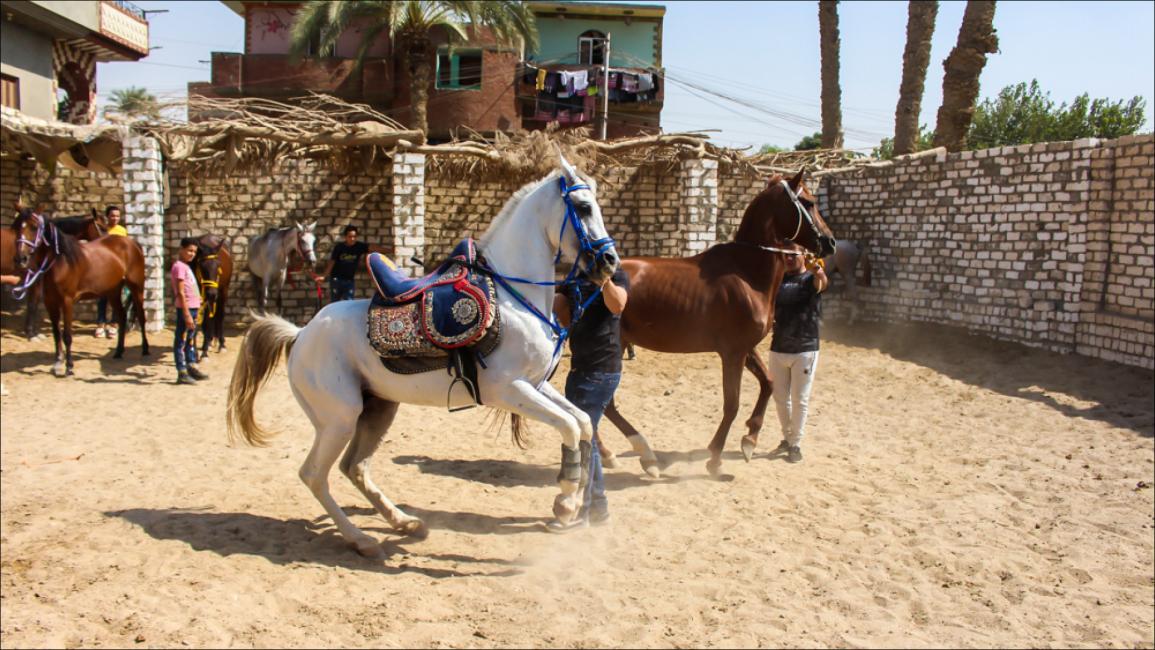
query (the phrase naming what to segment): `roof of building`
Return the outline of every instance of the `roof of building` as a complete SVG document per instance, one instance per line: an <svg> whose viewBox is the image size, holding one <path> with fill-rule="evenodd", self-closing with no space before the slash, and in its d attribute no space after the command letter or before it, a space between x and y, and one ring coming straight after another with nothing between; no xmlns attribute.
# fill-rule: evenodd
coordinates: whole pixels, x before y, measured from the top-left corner
<svg viewBox="0 0 1155 650"><path fill-rule="evenodd" d="M664 17L667 8L663 5L653 5L591 2L543 1L531 1L529 3L535 13L553 13L573 15L658 17ZM223 4L240 16L245 16L245 5L297 5L302 3L297 0L221 0Z"/></svg>

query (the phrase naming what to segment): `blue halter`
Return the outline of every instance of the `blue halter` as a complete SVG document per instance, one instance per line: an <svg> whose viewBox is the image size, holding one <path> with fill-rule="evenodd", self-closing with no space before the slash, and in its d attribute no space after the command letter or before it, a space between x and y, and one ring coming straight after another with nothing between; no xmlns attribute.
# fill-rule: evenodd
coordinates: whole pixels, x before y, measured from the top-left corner
<svg viewBox="0 0 1155 650"><path fill-rule="evenodd" d="M554 263L560 262L562 242L567 226L571 223L577 237L580 251L565 279L560 281L538 281L500 274L486 264L485 270L523 306L527 308L535 317L547 324L558 338L553 354L550 374L560 357L560 352L569 334L569 329L558 324L552 314L545 315L512 286L511 282L541 286L576 286L580 283L576 278L582 254L590 255L590 260L587 273L592 270L594 264L614 247L614 240L609 237L591 240L575 209L570 194L581 189L591 189L588 185L582 184L568 185L564 173L557 182L565 205L565 212L558 238L558 248ZM601 292L600 286L589 298L579 304L578 308L571 321L571 328ZM580 289L578 295L580 301Z"/></svg>

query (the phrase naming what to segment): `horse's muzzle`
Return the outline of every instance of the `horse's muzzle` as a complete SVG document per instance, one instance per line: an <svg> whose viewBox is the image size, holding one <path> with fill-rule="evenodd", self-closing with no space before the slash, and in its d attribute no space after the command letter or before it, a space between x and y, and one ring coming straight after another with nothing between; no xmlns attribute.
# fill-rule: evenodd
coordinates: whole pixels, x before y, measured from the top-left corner
<svg viewBox="0 0 1155 650"><path fill-rule="evenodd" d="M834 254L836 246L836 240L833 236L819 235L819 257L825 257Z"/></svg>
<svg viewBox="0 0 1155 650"><path fill-rule="evenodd" d="M588 274L599 283L604 280L613 276L620 266L620 259L613 247L595 256L593 262L591 272Z"/></svg>

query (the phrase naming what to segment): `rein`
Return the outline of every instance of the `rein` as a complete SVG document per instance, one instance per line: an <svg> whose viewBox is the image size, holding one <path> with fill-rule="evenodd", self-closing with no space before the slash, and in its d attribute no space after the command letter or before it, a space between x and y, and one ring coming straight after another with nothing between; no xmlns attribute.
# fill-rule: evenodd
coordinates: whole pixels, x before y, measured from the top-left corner
<svg viewBox="0 0 1155 650"><path fill-rule="evenodd" d="M600 257L604 256L614 245L614 240L610 237L592 240L578 217L570 195L574 191L591 188L584 184L568 185L564 173L559 179L558 185L565 205L565 212L558 238L558 247L554 261L555 265L561 260L562 242L567 226L571 224L578 239L580 250L566 278L560 281L540 281L504 275L498 272L487 262L478 263L477 269L491 276L523 306L538 319L547 324L557 338L553 354L552 368L560 358L561 350L573 326L601 291L600 287L583 303L579 304L577 312L572 319L570 328L562 327L556 320L552 312L548 317L544 314L521 294L511 283L527 284L537 286L577 286L579 282L576 278L582 254L589 254L591 258L590 266Z"/></svg>
<svg viewBox="0 0 1155 650"><path fill-rule="evenodd" d="M207 304L207 288L219 288L219 282L221 271L220 266L217 267L216 278L210 280L203 277L199 261L218 259L218 253L201 257L195 267L194 274L200 287L201 301L203 306ZM202 321L207 318L212 319L215 313L218 301L214 300L210 308L201 310L198 314L198 319Z"/></svg>
<svg viewBox="0 0 1155 650"><path fill-rule="evenodd" d="M786 180L779 180L781 184L794 205L798 214L798 221L796 229L793 235L786 240L792 242L798 237L804 219L817 237L821 234L813 220L809 212L802 204L798 196L791 188Z"/></svg>

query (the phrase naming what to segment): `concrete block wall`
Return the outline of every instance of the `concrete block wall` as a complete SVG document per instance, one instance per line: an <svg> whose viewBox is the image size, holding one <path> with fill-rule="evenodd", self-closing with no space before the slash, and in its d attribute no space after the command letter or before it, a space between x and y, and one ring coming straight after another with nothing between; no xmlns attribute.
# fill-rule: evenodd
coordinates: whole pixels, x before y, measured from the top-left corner
<svg viewBox="0 0 1155 650"><path fill-rule="evenodd" d="M178 168L169 169L171 200L165 216L165 269L170 268L181 237L216 233L228 236L235 266L227 317L229 322L244 320L249 310L257 306L251 274L247 270L248 239L269 229L290 226L296 221L316 221L318 271L323 270L332 249L347 224L358 225L360 241L387 246L394 245L394 176L389 165L361 173L344 175L317 168L305 161L286 162L271 173L236 174L228 178L196 176ZM292 286L286 283L283 296L285 318L302 325L314 314L316 307L315 286L306 271L292 274ZM362 270L357 277L356 297L370 297L372 282ZM170 291L166 301L171 320L172 295ZM328 286L326 282L322 304L328 303Z"/></svg>
<svg viewBox="0 0 1155 650"><path fill-rule="evenodd" d="M870 319L928 321L960 326L981 334L1065 352L1077 352L1150 368L1155 364L1155 347L1152 340L1152 224L1155 219L1151 198L1152 135L1101 143L1093 139L998 148L897 163L892 166L826 176L822 181L820 208L837 236L868 245L874 269L874 287L860 289L863 315ZM832 295L833 314L845 307ZM1106 263L1112 254L1128 264Z"/></svg>
<svg viewBox="0 0 1155 650"><path fill-rule="evenodd" d="M162 156L159 145L154 139L145 137L131 137L123 143L123 169L122 176L124 199L122 217L129 235L142 247L145 260L144 308L147 331L157 331L165 327L165 287L164 210Z"/></svg>

